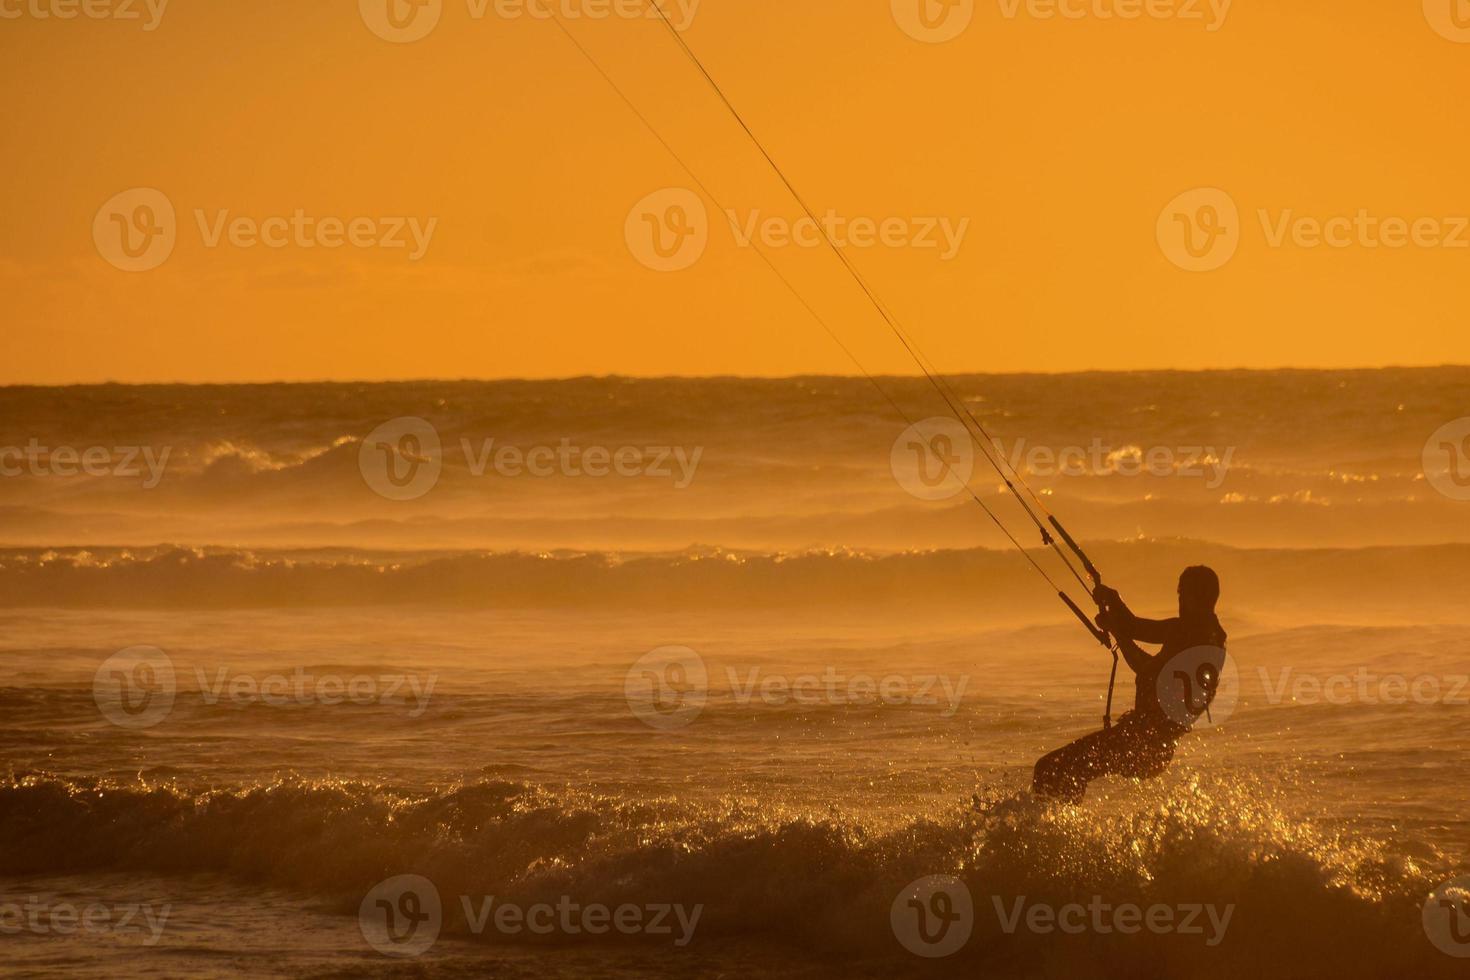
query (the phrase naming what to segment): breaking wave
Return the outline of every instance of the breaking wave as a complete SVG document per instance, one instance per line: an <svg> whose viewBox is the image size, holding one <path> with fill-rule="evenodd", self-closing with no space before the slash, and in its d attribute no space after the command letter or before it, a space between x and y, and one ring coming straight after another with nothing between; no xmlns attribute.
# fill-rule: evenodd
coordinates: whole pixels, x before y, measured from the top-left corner
<svg viewBox="0 0 1470 980"><path fill-rule="evenodd" d="M468 931L458 896L491 896L525 906L571 896L581 903L701 905L700 937L795 947L826 958L903 956L889 928L890 905L909 882L932 874L958 875L975 899L975 937L943 966L946 975L1037 975L1343 977L1450 976L1455 963L1429 946L1420 929L1419 904L1437 883L1434 875L1372 841L1341 839L1283 816L1267 791L1250 782L1206 784L1195 778L1121 804L1104 801L1081 808L1051 808L1000 793L877 829L848 819L747 809L738 799L703 805L556 791L507 781L479 781L430 792L361 784L280 782L266 786L191 792L170 785L114 785L21 775L0 786L0 874L93 872L218 873L244 882L295 889L350 915L374 884L401 873L425 875L442 894L449 933ZM1086 905L1096 894L1109 904L1234 906L1224 940L1208 948L1200 936L1094 934L1087 937L1002 930L992 901ZM571 943L566 936L529 941Z"/></svg>

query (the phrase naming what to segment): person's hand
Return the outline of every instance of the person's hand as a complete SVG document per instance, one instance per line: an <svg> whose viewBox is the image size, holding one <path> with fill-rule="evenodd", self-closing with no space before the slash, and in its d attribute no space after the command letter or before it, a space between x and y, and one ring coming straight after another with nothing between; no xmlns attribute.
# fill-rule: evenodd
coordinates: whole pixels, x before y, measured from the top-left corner
<svg viewBox="0 0 1470 980"><path fill-rule="evenodd" d="M1098 584L1093 593L1093 598L1098 605L1106 609L1116 604L1121 604L1121 597L1117 590L1111 588L1105 585Z"/></svg>

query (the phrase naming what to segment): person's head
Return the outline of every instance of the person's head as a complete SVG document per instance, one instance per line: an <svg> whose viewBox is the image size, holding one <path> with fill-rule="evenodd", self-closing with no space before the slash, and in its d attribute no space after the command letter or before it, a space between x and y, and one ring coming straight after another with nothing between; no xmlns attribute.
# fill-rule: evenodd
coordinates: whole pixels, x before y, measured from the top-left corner
<svg viewBox="0 0 1470 980"><path fill-rule="evenodd" d="M1220 594L1220 584L1217 574L1207 566L1192 566L1185 569L1179 580L1178 589L1180 616L1213 614Z"/></svg>

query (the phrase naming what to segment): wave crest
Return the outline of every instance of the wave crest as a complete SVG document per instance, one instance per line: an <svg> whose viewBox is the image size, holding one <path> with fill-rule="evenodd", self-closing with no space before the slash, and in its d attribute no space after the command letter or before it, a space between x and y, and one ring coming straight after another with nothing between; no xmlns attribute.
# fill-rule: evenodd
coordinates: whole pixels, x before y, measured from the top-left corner
<svg viewBox="0 0 1470 980"><path fill-rule="evenodd" d="M458 897L492 896L525 906L571 896L580 903L702 905L701 935L798 945L834 957L900 956L888 925L890 904L908 882L930 874L960 875L975 898L976 936L952 962L959 972L1006 967L1006 976L1065 966L1085 976L1184 975L1213 976L1266 969L1274 976L1449 976L1450 962L1426 943L1419 927L1419 903L1436 882L1423 870L1370 841L1345 841L1285 817L1261 786L1188 781L1129 802L1054 809L999 793L881 830L838 817L762 817L736 799L703 805L665 800L631 800L490 780L425 793L364 784L279 782L274 785L193 793L170 785L111 785L28 775L0 785L0 829L12 846L0 854L0 874L109 871L210 872L316 895L350 914L373 884L400 873L424 874L440 889L451 933L468 929ZM1087 904L1095 894L1115 905L1226 903L1234 907L1227 941L1210 949L1201 938L1176 935L1046 935L1002 929L992 903Z"/></svg>

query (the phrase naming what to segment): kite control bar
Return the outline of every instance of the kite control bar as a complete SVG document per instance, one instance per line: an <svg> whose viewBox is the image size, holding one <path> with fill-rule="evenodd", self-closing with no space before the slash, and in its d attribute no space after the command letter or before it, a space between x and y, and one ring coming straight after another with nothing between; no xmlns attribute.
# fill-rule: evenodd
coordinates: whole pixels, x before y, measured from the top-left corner
<svg viewBox="0 0 1470 980"><path fill-rule="evenodd" d="M1112 649L1112 642L1110 636L1094 624L1072 598L1064 592L1058 592L1059 596L1094 637L1106 648Z"/></svg>
<svg viewBox="0 0 1470 980"><path fill-rule="evenodd" d="M1115 689L1119 657L1119 652L1110 635L1095 625L1064 591L1058 594L1063 602L1070 608L1080 621L1099 642L1103 646L1111 652L1113 660L1110 677L1104 720L1104 728L1109 730L1112 726L1111 711Z"/></svg>
<svg viewBox="0 0 1470 980"><path fill-rule="evenodd" d="M1085 570L1096 584L1101 584L1102 576L1078 544L1061 524L1055 516L1049 516L1049 522L1075 554L1081 561Z"/></svg>
<svg viewBox="0 0 1470 980"><path fill-rule="evenodd" d="M1110 634L1095 625L1076 604L1070 597L1063 593L1061 598L1083 624L1103 646L1111 652L1113 659L1109 682L1103 727L1109 730L1112 726L1112 706L1114 697L1119 658L1119 652ZM1049 516L1049 522L1080 560L1085 570L1097 586L1102 586L1102 575L1078 544L1054 516Z"/></svg>

